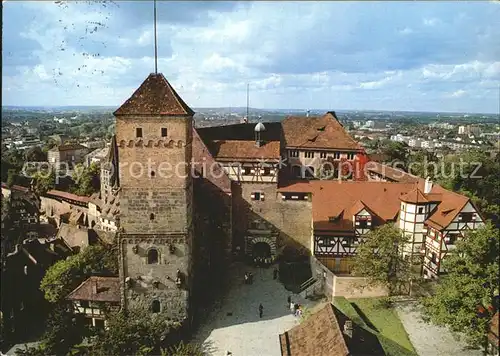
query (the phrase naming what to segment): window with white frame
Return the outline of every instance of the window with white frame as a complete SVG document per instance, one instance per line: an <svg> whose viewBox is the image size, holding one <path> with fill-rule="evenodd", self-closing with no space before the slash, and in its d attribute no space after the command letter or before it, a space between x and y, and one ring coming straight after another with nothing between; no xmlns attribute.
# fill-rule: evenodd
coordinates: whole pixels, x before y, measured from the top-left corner
<svg viewBox="0 0 500 356"><path fill-rule="evenodd" d="M355 154L353 153L348 153L347 155L347 159L349 160L353 160L355 156Z"/></svg>
<svg viewBox="0 0 500 356"><path fill-rule="evenodd" d="M333 157L335 159L340 159L341 153L339 152L334 152Z"/></svg>
<svg viewBox="0 0 500 356"><path fill-rule="evenodd" d="M299 157L299 151L297 150L290 150L289 155L290 153L290 157Z"/></svg>
<svg viewBox="0 0 500 356"><path fill-rule="evenodd" d="M262 192L255 192L251 193L251 199L255 201L263 201L264 199L264 193Z"/></svg>
<svg viewBox="0 0 500 356"><path fill-rule="evenodd" d="M320 158L327 158L327 153L325 152L320 152Z"/></svg>
<svg viewBox="0 0 500 356"><path fill-rule="evenodd" d="M314 152L310 151L306 151L305 154L305 158L314 158Z"/></svg>

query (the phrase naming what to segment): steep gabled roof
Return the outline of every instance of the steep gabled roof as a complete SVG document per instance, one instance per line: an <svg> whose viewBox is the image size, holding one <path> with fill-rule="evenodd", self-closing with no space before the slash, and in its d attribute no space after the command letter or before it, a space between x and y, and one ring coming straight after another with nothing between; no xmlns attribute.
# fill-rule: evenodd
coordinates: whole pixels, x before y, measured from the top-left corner
<svg viewBox="0 0 500 356"><path fill-rule="evenodd" d="M422 191L417 187L405 194L400 197L401 201L414 204L419 204L428 203L429 201Z"/></svg>
<svg viewBox="0 0 500 356"><path fill-rule="evenodd" d="M69 300L84 300L89 301L112 302L116 303L120 302L120 282L118 277L105 277L91 276L70 293L67 298Z"/></svg>
<svg viewBox="0 0 500 356"><path fill-rule="evenodd" d="M428 225L438 230L445 229L455 218L470 200L468 197L445 189L438 185L434 185L429 195L435 196L439 196L441 200L434 212L429 217L425 222Z"/></svg>
<svg viewBox="0 0 500 356"><path fill-rule="evenodd" d="M292 116L286 118L282 123L284 138L286 147L295 147L317 149L356 150L362 150L361 146L348 134L338 120L334 112L329 112L320 117Z"/></svg>
<svg viewBox="0 0 500 356"><path fill-rule="evenodd" d="M166 79L163 74L159 73L158 74L152 73L147 78L125 103L120 106L114 113L115 116L134 115L181 116L193 116L194 112L182 99Z"/></svg>
<svg viewBox="0 0 500 356"><path fill-rule="evenodd" d="M304 321L290 330L279 336L281 351L281 356L304 356L308 355L321 356L348 356L350 353L342 332L338 321L333 309L333 305L329 304L309 317Z"/></svg>

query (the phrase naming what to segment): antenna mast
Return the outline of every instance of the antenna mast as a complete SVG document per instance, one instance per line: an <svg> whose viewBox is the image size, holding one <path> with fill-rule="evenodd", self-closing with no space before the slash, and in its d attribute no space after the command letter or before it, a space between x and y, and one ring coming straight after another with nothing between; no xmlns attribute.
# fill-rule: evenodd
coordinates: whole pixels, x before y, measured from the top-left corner
<svg viewBox="0 0 500 356"><path fill-rule="evenodd" d="M157 56L158 58L157 49L157 13L156 0L154 0L154 40L155 58L155 74L157 74Z"/></svg>
<svg viewBox="0 0 500 356"><path fill-rule="evenodd" d="M249 120L249 84L247 84L247 98L246 113L247 120Z"/></svg>

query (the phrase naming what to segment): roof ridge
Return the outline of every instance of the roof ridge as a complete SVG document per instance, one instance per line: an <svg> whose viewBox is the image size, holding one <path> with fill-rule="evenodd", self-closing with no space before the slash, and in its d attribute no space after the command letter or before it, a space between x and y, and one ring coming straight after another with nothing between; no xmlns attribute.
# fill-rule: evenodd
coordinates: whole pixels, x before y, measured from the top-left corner
<svg viewBox="0 0 500 356"><path fill-rule="evenodd" d="M163 74L164 73L159 73L160 77L164 80L166 84L172 92L174 98L181 107L185 110L186 114L189 114L186 109L187 104L185 103L166 78Z"/></svg>

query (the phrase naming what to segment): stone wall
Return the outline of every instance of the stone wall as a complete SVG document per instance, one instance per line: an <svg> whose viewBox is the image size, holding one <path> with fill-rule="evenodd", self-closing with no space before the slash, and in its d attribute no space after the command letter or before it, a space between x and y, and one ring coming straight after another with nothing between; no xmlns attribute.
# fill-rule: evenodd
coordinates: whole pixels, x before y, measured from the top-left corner
<svg viewBox="0 0 500 356"><path fill-rule="evenodd" d="M137 234L142 233L157 233L186 232L191 223L192 195L192 182L189 165L192 155L192 118L160 118L154 117L142 118L122 118L118 117L116 121L116 137L118 145L119 159L120 185L121 225L127 233ZM136 138L136 128L142 128L142 138ZM161 128L167 128L167 137L161 137Z"/></svg>
<svg viewBox="0 0 500 356"><path fill-rule="evenodd" d="M243 240L247 230L250 226L251 222L255 220L261 220L265 222L275 230L279 232L278 247L287 245L305 253L310 250L311 246L312 232L312 204L308 201L282 200L281 194L277 192L277 184L255 183L241 183L239 184L234 184L233 193L233 231L235 238L235 243L243 247ZM255 192L264 193L264 200L255 201L250 197Z"/></svg>
<svg viewBox="0 0 500 356"><path fill-rule="evenodd" d="M124 284L125 293L127 300L127 308L142 307L151 308L153 300L159 300L162 312L168 313L171 318L181 320L188 316L189 280L186 272L189 266L189 253L182 235L174 237L161 237L157 239L133 238L122 239L121 253L123 257L123 275L130 277L130 282ZM153 248L159 252L159 264L147 264L148 251ZM183 273L184 284L181 289L175 285L177 268ZM175 251L172 255L169 250L169 242L175 247ZM157 286L153 285L155 281L159 282Z"/></svg>
<svg viewBox="0 0 500 356"><path fill-rule="evenodd" d="M116 138L118 147L120 183L120 227L123 231L119 234L120 248L120 274L122 286L122 302L126 308L138 306L152 307L153 300L160 302L161 312L167 314L169 318L183 320L189 316L189 300L193 277L192 273L193 225L192 217L193 181L190 173L190 165L192 154L192 118L180 117L127 117L116 117ZM155 249L159 252L159 263L147 264L148 251ZM175 283L178 268L182 276L183 284L180 289ZM142 128L142 137L136 137L136 128ZM167 136L162 138L162 131L167 128ZM169 252L170 245L174 247L174 253Z"/></svg>
<svg viewBox="0 0 500 356"><path fill-rule="evenodd" d="M387 288L381 286L379 287L364 287L367 281L365 277L342 276L334 275L332 297L341 296L348 298L382 297L390 295Z"/></svg>
<svg viewBox="0 0 500 356"><path fill-rule="evenodd" d="M323 294L332 302L333 297L359 298L372 297L379 297L388 296L389 292L387 288L381 286L379 287L374 286L366 287L367 279L363 277L356 277L348 275L337 275L331 271L319 261L316 257L312 256L310 260L311 263L312 277L318 279L316 292Z"/></svg>

